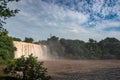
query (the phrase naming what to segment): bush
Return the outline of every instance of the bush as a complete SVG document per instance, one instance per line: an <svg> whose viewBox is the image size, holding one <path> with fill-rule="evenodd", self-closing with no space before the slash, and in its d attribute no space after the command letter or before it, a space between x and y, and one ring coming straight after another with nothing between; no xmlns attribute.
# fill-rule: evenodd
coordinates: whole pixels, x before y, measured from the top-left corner
<svg viewBox="0 0 120 80"><path fill-rule="evenodd" d="M4 62L5 62L10 59L13 59L14 57L14 52L16 49L13 44L13 40L12 37L6 35L4 36L0 36L0 59ZM1 64L1 60L0 62Z"/></svg>
<svg viewBox="0 0 120 80"><path fill-rule="evenodd" d="M9 62L9 63L5 69L4 68L4 72L10 75L10 77L14 77L20 80L50 80L50 76L47 75L47 70L44 66L43 68L43 62L41 62L37 61L37 58L36 58L31 55L28 56L30 57L25 58L23 55L21 58L15 59Z"/></svg>

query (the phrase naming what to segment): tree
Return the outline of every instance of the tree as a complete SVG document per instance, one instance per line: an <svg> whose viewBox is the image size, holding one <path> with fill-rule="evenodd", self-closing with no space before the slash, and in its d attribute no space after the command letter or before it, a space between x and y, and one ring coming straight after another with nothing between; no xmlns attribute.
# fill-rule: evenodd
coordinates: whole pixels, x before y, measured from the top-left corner
<svg viewBox="0 0 120 80"><path fill-rule="evenodd" d="M59 38L55 36L50 36L52 37L48 38L47 43L46 41L47 46L49 49L50 55L51 53L50 57L55 58L63 58L64 49L62 45L60 44L59 39ZM51 57L51 55L52 55L52 56Z"/></svg>
<svg viewBox="0 0 120 80"><path fill-rule="evenodd" d="M24 43L25 42L32 43L34 41L33 38L31 38L25 37Z"/></svg>
<svg viewBox="0 0 120 80"><path fill-rule="evenodd" d="M13 61L9 62L9 63L5 69L4 70L5 73L10 74L10 76L16 78L20 80L50 80L50 76L47 75L47 70L44 66L43 68L43 62L40 62L36 59L38 58L36 58L31 55L28 55L30 56L25 58L23 55L21 58L15 59Z"/></svg>
<svg viewBox="0 0 120 80"><path fill-rule="evenodd" d="M8 31L2 27L0 27L0 36L6 36L8 33Z"/></svg>
<svg viewBox="0 0 120 80"><path fill-rule="evenodd" d="M101 55L102 54L101 58L104 58L102 59L107 58L115 58L120 59L120 41L115 38L108 38L110 37L106 38L105 39L100 41L99 43L99 47L100 47L102 51Z"/></svg>
<svg viewBox="0 0 120 80"><path fill-rule="evenodd" d="M2 62L1 61L4 61L14 58L14 52L16 49L13 44L13 40L12 37L6 36L8 35L3 35L5 36L0 36L0 60L1 58L0 62L1 64Z"/></svg>
<svg viewBox="0 0 120 80"><path fill-rule="evenodd" d="M23 41L19 38L13 37L13 40L16 41Z"/></svg>
<svg viewBox="0 0 120 80"><path fill-rule="evenodd" d="M14 16L15 16L16 12L17 14L19 10L17 9L13 10L8 7L8 4L11 2L17 2L20 0L0 0L0 63L13 58L14 56L15 47L13 45L13 39L9 36L8 35L8 31L7 30L3 28L3 24L4 24L6 19L11 17Z"/></svg>
<svg viewBox="0 0 120 80"><path fill-rule="evenodd" d="M19 10L18 9L12 10L8 7L8 3L16 1L17 2L20 0L0 0L0 27L2 27L5 22L6 19L11 17L14 16L15 16L16 12L17 14Z"/></svg>
<svg viewBox="0 0 120 80"><path fill-rule="evenodd" d="M73 40L67 39L69 40L64 39L60 39L60 44L61 42L62 46L64 46L65 49L64 50L66 54L64 55L68 58L71 58L74 59L72 58L77 59L84 59L89 57L87 48L86 47L84 41L77 40Z"/></svg>
<svg viewBox="0 0 120 80"><path fill-rule="evenodd" d="M59 39L59 38L55 36L50 36L52 37L48 38L48 42L49 40L52 41L58 41Z"/></svg>
<svg viewBox="0 0 120 80"><path fill-rule="evenodd" d="M89 41L90 42L86 43L86 45L89 51L89 53L91 56L91 58L97 58L97 60L100 56L100 53L101 51L97 43L98 42L92 39L89 39Z"/></svg>

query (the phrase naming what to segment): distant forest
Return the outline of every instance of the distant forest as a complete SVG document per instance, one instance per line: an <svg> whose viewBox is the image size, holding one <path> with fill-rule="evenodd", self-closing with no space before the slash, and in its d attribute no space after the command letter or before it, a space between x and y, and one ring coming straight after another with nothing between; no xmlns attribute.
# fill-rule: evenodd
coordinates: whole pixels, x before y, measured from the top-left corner
<svg viewBox="0 0 120 80"><path fill-rule="evenodd" d="M54 36L51 37L46 40L35 42L34 43L38 44L42 44L47 45L47 46L49 49L50 55L52 55L51 57L55 58L64 59L120 59L120 41L118 39L114 38L112 38L108 37L98 42L97 41L93 39L89 39L89 41L87 42L85 42L81 40L77 40L65 39L63 38L59 39L58 37ZM26 37L24 41L25 42L32 42L35 41L31 38L28 38ZM12 38L15 40L22 41L18 38Z"/></svg>
<svg viewBox="0 0 120 80"><path fill-rule="evenodd" d="M95 40L91 39L90 38L88 42L86 42L79 40L64 39L64 38L59 39L58 37L52 36L52 37L48 39L48 40L44 42L44 41L42 42L49 46L52 55L56 55L61 56L58 58L79 59L120 59L120 41L118 39L114 38L105 38L105 39L98 42Z"/></svg>

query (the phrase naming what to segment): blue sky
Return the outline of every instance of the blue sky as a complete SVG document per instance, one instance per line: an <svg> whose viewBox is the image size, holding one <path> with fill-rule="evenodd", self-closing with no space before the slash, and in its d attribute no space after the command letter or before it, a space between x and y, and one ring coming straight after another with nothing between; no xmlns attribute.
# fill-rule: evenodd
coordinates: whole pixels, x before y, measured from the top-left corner
<svg viewBox="0 0 120 80"><path fill-rule="evenodd" d="M10 3L9 6L12 9L16 9L14 8L20 9L20 12L14 17L7 19L7 24L4 25L5 28L9 31L9 35L23 39L25 38L23 37L31 37L35 39L36 40L45 40L50 37L50 33L51 34L61 38L72 39L78 39L86 41L90 38L92 38L98 41L107 37L114 37L120 40L120 0L21 0L20 2L16 3Z"/></svg>

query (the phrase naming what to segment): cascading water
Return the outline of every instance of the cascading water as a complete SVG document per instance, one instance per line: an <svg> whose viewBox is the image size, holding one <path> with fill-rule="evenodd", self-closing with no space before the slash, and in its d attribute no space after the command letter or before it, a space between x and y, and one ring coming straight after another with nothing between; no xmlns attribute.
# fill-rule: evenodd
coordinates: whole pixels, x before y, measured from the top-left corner
<svg viewBox="0 0 120 80"><path fill-rule="evenodd" d="M45 45L41 45L29 43L22 42L14 41L14 43L13 41L14 45L17 49L15 52L15 58L19 58L23 55L26 57L28 57L28 55L32 54L33 56L38 58L38 60L45 59L47 59L47 46Z"/></svg>
<svg viewBox="0 0 120 80"><path fill-rule="evenodd" d="M42 54L43 58L44 59L48 59L48 49L46 45L42 45L41 48L42 46L43 56Z"/></svg>

